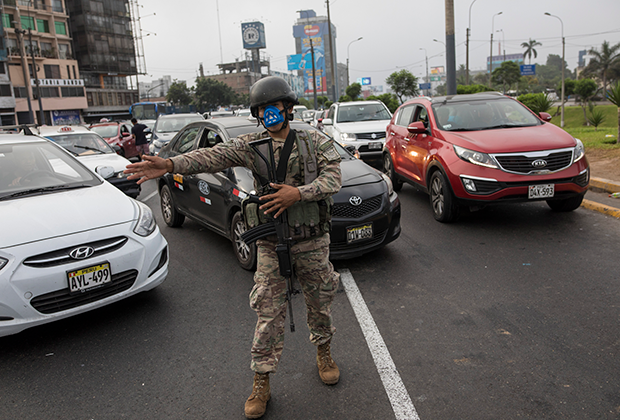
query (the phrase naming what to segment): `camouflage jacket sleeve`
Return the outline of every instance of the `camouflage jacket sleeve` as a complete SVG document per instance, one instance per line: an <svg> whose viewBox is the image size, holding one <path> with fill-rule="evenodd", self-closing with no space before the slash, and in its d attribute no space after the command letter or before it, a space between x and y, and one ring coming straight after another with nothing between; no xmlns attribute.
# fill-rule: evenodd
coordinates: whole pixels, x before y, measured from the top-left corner
<svg viewBox="0 0 620 420"><path fill-rule="evenodd" d="M333 140L313 130L312 135L317 157L318 175L311 184L298 186L302 201L318 201L329 197L339 191L341 187L341 175L340 164L341 158L333 143Z"/></svg>
<svg viewBox="0 0 620 420"><path fill-rule="evenodd" d="M190 174L206 172L211 173L218 172L230 167L240 166L247 167L251 167L254 156L247 142L240 138L236 138L231 141L223 143L219 143L213 147L200 149L170 158L174 166L173 173Z"/></svg>

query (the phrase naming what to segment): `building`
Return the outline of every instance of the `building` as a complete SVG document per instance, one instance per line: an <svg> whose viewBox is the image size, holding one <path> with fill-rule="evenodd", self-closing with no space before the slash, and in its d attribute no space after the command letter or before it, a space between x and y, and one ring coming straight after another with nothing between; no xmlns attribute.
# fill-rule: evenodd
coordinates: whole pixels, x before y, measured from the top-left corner
<svg viewBox="0 0 620 420"><path fill-rule="evenodd" d="M129 0L65 0L75 47L75 54L84 83L88 108L82 117L88 122L96 121L103 117L121 119L130 117L129 106L139 100L137 87L128 87L128 76L134 76L138 74Z"/></svg>
<svg viewBox="0 0 620 420"><path fill-rule="evenodd" d="M332 69L337 72L337 63L336 50L332 51L331 47L336 45L336 27L331 23L331 32L327 17L323 16L317 16L314 10L299 10L300 16L293 28L293 33L295 40L295 48L296 54L302 54L303 60L312 63L311 55L314 53L316 88L317 95L326 96L333 101L337 101L338 97L334 98L340 91L338 77L332 76ZM306 65L304 70L299 70L299 74L304 76L304 97L310 99L314 94L312 70L312 65ZM334 91L330 91L333 83Z"/></svg>
<svg viewBox="0 0 620 420"><path fill-rule="evenodd" d="M4 38L3 55L0 59L0 112L3 125L35 123L53 125L72 123L79 123L81 114L87 107L87 103L84 90L84 80L80 78L80 72L72 48L67 11L62 0L4 0L2 6L2 21Z"/></svg>
<svg viewBox="0 0 620 420"><path fill-rule="evenodd" d="M166 97L170 88L172 84L171 76L165 74L162 78L154 80L150 82L138 82L139 93L140 91L139 97L141 101L148 100L152 98L159 98Z"/></svg>

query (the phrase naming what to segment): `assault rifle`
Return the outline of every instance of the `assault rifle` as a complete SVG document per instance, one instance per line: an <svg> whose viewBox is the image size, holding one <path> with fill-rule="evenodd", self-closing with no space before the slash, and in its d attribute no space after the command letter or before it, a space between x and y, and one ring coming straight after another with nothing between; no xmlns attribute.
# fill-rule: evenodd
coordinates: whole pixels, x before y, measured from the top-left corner
<svg viewBox="0 0 620 420"><path fill-rule="evenodd" d="M277 235L278 241L275 249L278 258L280 274L286 279L287 289L286 295L288 306L290 321L290 331L294 333L295 329L293 316L292 299L292 295L300 292L293 288L293 280L295 276L291 249L293 241L289 234L288 217L287 211L284 211L279 217L271 217L271 221L248 230L241 235L241 239L248 245L263 237ZM249 144L266 165L269 178L269 183L278 183L277 172L275 166L272 140L271 137L250 142ZM248 203L265 204L265 201L261 201L257 195L250 195L248 199ZM267 144L268 148L269 156L265 156L259 149L259 146ZM290 148L288 153L282 153L280 159L285 159L285 168L290 152ZM278 190L271 188L269 194L274 193Z"/></svg>

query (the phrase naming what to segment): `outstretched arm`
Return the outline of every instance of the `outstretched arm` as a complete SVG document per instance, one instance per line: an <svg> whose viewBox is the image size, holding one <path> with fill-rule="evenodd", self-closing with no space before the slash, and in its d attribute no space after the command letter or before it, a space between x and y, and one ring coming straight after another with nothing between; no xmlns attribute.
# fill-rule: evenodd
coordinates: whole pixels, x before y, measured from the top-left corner
<svg viewBox="0 0 620 420"><path fill-rule="evenodd" d="M143 162L133 163L127 166L123 173L130 174L127 179L131 180L138 179L137 183L140 184L150 179L154 179L162 176L169 172L173 172L174 166L170 159L164 159L157 156L152 156L142 155Z"/></svg>

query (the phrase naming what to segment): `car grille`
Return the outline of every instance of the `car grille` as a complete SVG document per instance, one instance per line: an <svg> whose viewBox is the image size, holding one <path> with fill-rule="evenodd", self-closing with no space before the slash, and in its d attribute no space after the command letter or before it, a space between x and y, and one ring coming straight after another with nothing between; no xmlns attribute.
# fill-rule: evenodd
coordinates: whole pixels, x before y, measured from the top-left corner
<svg viewBox="0 0 620 420"><path fill-rule="evenodd" d="M357 206L354 206L349 203L335 203L332 214L333 217L356 219L372 213L380 209L383 196L379 195L369 199L363 200L361 204Z"/></svg>
<svg viewBox="0 0 620 420"><path fill-rule="evenodd" d="M360 140L378 140L385 139L386 135L386 134L385 130L381 132L357 133L356 134L357 139Z"/></svg>
<svg viewBox="0 0 620 420"><path fill-rule="evenodd" d="M35 297L30 302L34 309L44 314L50 314L74 308L106 298L127 290L131 288L135 281L138 275L138 270L129 270L121 273L113 274L111 282L101 287L81 293L71 294L68 288Z"/></svg>
<svg viewBox="0 0 620 420"><path fill-rule="evenodd" d="M504 171L520 174L539 174L543 171L548 172L555 172L569 167L572 164L573 150L565 150L558 152L551 152L545 156L541 156L540 152L530 153L525 153L517 155L509 154L511 155L493 155L501 166ZM539 168L534 167L532 163L538 160L542 160L546 161L546 166Z"/></svg>
<svg viewBox="0 0 620 420"><path fill-rule="evenodd" d="M123 247L128 240L126 237L116 237L102 240L84 244L81 244L50 252L30 257L25 260L23 264L30 267L40 268L57 266L70 263L77 261L68 254L73 250L82 247L90 247L94 249L94 253L88 258L95 258L114 251Z"/></svg>

